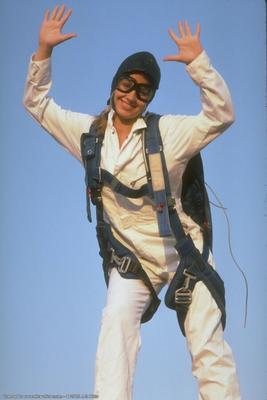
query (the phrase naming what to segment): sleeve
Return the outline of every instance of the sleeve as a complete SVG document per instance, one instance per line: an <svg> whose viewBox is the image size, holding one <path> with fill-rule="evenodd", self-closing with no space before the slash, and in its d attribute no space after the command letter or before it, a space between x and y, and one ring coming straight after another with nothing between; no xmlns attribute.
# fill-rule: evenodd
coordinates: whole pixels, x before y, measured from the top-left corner
<svg viewBox="0 0 267 400"><path fill-rule="evenodd" d="M31 60L26 81L23 102L25 108L40 125L47 131L68 151L81 162L80 145L80 138L82 133L88 131L94 117L86 114L78 113L63 109L58 105L55 102L48 94L52 84L51 77L51 58L40 61L35 61Z"/></svg>
<svg viewBox="0 0 267 400"><path fill-rule="evenodd" d="M192 79L200 88L200 93L202 109L200 113L196 116L168 115L161 117L160 122L160 130L162 135L163 141L171 150L175 159L188 160L196 154L208 144L226 130L234 122L234 114L231 96L226 84L223 79L210 63L207 55L204 50L200 55L187 66L186 69Z"/></svg>

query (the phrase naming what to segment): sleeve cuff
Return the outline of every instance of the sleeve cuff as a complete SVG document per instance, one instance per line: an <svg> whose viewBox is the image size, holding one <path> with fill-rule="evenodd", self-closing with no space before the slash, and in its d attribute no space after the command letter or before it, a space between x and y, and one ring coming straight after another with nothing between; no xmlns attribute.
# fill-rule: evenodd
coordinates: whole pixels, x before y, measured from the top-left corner
<svg viewBox="0 0 267 400"><path fill-rule="evenodd" d="M186 69L192 79L196 84L200 85L203 78L206 74L207 72L210 68L210 61L208 56L204 49L191 63L186 66Z"/></svg>
<svg viewBox="0 0 267 400"><path fill-rule="evenodd" d="M40 61L37 61L33 60L33 56L32 54L30 61L29 68L29 72L28 72L30 80L33 82L35 82L40 84L44 84L48 83L51 79L51 57L48 58Z"/></svg>

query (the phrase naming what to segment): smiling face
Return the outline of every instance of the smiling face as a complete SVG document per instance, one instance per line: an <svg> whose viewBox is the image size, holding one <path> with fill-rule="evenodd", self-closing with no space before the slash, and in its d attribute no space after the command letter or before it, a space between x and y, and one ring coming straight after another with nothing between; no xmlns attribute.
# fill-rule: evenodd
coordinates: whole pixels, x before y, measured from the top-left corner
<svg viewBox="0 0 267 400"><path fill-rule="evenodd" d="M140 96L137 95L135 87L129 92L124 92L116 88L113 93L113 98L112 96L114 110L115 108L116 115L120 120L120 121L128 124L130 123L134 123L137 118L144 112L146 108L148 103L140 99ZM129 75L137 84L150 85L149 80L141 73L133 73Z"/></svg>

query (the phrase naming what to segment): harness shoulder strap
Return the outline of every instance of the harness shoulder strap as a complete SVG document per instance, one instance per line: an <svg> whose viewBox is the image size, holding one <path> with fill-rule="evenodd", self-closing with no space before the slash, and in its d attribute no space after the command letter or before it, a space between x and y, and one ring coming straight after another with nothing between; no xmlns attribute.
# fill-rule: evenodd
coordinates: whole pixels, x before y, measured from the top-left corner
<svg viewBox="0 0 267 400"><path fill-rule="evenodd" d="M92 125L88 133L83 133L81 137L81 154L85 169L86 198L87 210L87 217L90 223L92 220L90 202L91 198L94 205L97 198L97 192L101 192L100 175L101 148L103 140L103 136L98 134Z"/></svg>
<svg viewBox="0 0 267 400"><path fill-rule="evenodd" d="M159 229L161 236L166 236L170 235L170 222L167 215L168 208L174 204L169 183L168 173L165 160L162 141L159 129L159 123L160 115L152 113L147 113L145 117L148 127L145 134L145 149L144 156L147 160L148 168L148 181L151 180L152 184L152 195L156 204ZM205 241L209 248L212 248L212 223L211 214L208 196L205 186L203 165L200 152L193 157L189 161L184 172L183 176L181 200L184 212L192 218L201 228L203 232ZM160 190L164 187L167 192L166 198ZM178 233L182 237L182 230Z"/></svg>
<svg viewBox="0 0 267 400"><path fill-rule="evenodd" d="M148 171L148 181L151 181L152 191L152 195L156 207L159 232L161 237L170 236L172 235L169 219L168 206L168 200L167 198L168 188L166 188L167 181L164 172L163 159L164 159L162 142L159 130L159 123L160 115L151 113L147 113L146 116L147 129L145 130L144 137L145 153L143 157L147 159Z"/></svg>
<svg viewBox="0 0 267 400"><path fill-rule="evenodd" d="M159 128L159 115L150 113L147 117L147 123L148 127L145 133L145 155L143 156L147 158L148 169L151 176L154 200L156 204L157 215L159 230L161 236L168 236L173 235L176 240L176 248L180 256L185 255L191 250L193 249L193 242L186 236L175 207L175 200L172 196L165 156L163 150L163 145Z"/></svg>

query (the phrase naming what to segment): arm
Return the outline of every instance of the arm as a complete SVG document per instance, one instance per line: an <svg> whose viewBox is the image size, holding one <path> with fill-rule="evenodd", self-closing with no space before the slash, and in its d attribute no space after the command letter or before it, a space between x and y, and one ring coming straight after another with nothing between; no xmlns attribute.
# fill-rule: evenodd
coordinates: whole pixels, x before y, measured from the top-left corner
<svg viewBox="0 0 267 400"><path fill-rule="evenodd" d="M40 124L45 129L50 133L73 155L81 161L80 152L80 137L82 133L88 130L93 117L86 115L64 110L54 102L54 100L48 96L49 91L51 87L51 55L54 47L58 44L75 36L75 34L62 34L61 30L73 10L70 10L64 15L65 8L63 5L61 8L55 7L51 14L47 10L40 29L39 40L39 46L30 63L28 74L26 82L23 102L26 109Z"/></svg>
<svg viewBox="0 0 267 400"><path fill-rule="evenodd" d="M234 122L234 113L230 94L226 84L222 78L212 66L207 55L203 49L199 39L200 27L198 23L195 35L192 35L188 24L183 25L179 23L180 38L177 37L172 30L168 30L170 35L177 45L180 51L175 55L165 57L165 61L176 61L186 63L186 69L192 79L200 88L202 110L197 116L175 116L167 115L162 118L160 122L162 134L163 138L168 142L172 142L176 158L190 158L218 136Z"/></svg>

